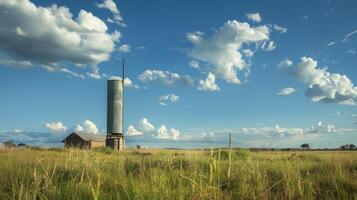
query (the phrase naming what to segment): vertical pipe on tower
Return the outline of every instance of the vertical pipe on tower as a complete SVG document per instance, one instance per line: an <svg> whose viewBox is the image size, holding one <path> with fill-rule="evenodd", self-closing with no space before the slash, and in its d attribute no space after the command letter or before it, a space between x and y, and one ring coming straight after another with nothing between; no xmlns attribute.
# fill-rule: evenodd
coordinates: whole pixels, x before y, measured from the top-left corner
<svg viewBox="0 0 357 200"><path fill-rule="evenodd" d="M121 87L122 85L122 93L121 98L122 96L122 102L121 100L122 104L121 103L122 107L122 111L121 109L122 116L121 120L122 128L122 134L124 130L123 131L124 121L124 96L125 80L125 75L124 64L125 62L123 58L122 60L122 83Z"/></svg>

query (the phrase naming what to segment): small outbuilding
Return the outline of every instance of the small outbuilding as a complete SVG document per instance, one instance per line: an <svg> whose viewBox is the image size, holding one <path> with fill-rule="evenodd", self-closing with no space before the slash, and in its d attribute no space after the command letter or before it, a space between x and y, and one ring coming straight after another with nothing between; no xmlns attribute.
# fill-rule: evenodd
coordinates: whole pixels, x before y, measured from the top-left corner
<svg viewBox="0 0 357 200"><path fill-rule="evenodd" d="M106 145L106 137L105 135L89 134L85 133L81 133L73 132L65 138L62 142L64 143L64 147L67 148L73 147L72 148L90 149L107 146Z"/></svg>

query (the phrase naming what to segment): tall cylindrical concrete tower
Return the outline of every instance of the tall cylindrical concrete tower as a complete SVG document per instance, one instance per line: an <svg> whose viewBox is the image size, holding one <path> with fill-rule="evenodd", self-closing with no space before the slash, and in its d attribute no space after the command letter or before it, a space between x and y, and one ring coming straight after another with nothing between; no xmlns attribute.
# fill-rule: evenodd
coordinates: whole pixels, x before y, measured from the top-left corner
<svg viewBox="0 0 357 200"><path fill-rule="evenodd" d="M122 126L123 118L123 90L122 81L118 79L111 79L113 80L108 80L107 85L107 133L110 134L122 134L123 132L123 124Z"/></svg>
<svg viewBox="0 0 357 200"><path fill-rule="evenodd" d="M123 85L123 81L119 78L110 78L107 82L107 131L106 146L110 147L116 150L123 150L125 146L125 143L123 131L123 89L124 91Z"/></svg>

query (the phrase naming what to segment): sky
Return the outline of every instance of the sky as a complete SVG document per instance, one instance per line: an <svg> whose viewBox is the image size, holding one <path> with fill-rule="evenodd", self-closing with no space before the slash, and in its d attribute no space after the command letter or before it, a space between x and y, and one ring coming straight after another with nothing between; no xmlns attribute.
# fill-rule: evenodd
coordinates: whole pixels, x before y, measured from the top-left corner
<svg viewBox="0 0 357 200"><path fill-rule="evenodd" d="M0 0L0 142L9 140L42 146L61 146L63 137L74 131L97 134L106 134L106 80L113 76L121 76L121 60L125 58L125 108L124 131L127 146L199 148L227 146L228 134L232 133L233 147L296 147L305 142L316 148L335 147L348 143L357 143L357 77L357 2L352 0L274 1L203 1L181 1L95 0Z"/></svg>

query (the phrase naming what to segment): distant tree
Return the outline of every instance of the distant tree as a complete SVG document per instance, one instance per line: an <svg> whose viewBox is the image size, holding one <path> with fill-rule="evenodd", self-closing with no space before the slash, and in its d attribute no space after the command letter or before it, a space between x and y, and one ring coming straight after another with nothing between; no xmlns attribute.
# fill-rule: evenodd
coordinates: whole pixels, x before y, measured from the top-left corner
<svg viewBox="0 0 357 200"><path fill-rule="evenodd" d="M139 149L142 147L140 145L136 145L136 148Z"/></svg>
<svg viewBox="0 0 357 200"><path fill-rule="evenodd" d="M339 149L346 150L352 150L356 149L356 146L353 144L347 144L340 146Z"/></svg>
<svg viewBox="0 0 357 200"><path fill-rule="evenodd" d="M26 147L29 146L25 143L19 143L18 142L17 147Z"/></svg>
<svg viewBox="0 0 357 200"><path fill-rule="evenodd" d="M305 143L299 146L303 149L310 149L310 147L308 143Z"/></svg>
<svg viewBox="0 0 357 200"><path fill-rule="evenodd" d="M4 146L7 148L11 148L16 146L16 144L11 140L3 142Z"/></svg>

